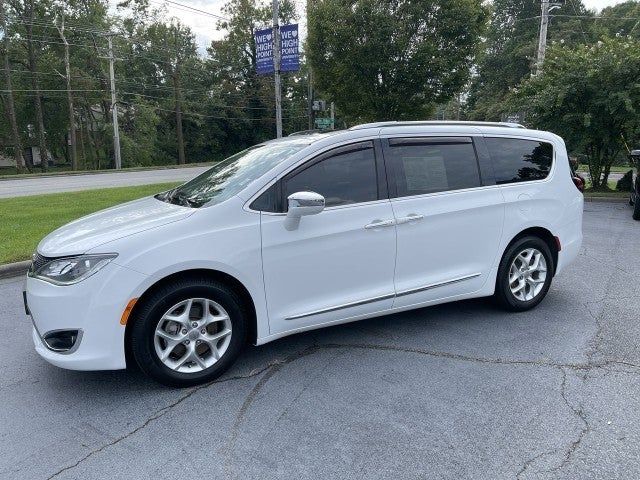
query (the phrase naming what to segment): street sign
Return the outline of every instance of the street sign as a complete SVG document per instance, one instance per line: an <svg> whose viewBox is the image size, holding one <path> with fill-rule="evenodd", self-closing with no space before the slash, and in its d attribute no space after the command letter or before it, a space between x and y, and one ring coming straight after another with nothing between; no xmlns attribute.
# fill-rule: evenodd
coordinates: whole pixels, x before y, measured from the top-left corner
<svg viewBox="0 0 640 480"><path fill-rule="evenodd" d="M281 66L280 71L285 72L299 70L299 49L298 24L280 26L281 46ZM269 29L257 30L254 35L256 47L256 72L260 75L270 74L274 73L273 52L273 28L267 28Z"/></svg>
<svg viewBox="0 0 640 480"><path fill-rule="evenodd" d="M317 111L325 111L326 109L326 102L323 100L314 100L312 106L312 110Z"/></svg>
<svg viewBox="0 0 640 480"><path fill-rule="evenodd" d="M316 118L315 120L316 128L321 129L332 129L333 127L333 122L331 118Z"/></svg>

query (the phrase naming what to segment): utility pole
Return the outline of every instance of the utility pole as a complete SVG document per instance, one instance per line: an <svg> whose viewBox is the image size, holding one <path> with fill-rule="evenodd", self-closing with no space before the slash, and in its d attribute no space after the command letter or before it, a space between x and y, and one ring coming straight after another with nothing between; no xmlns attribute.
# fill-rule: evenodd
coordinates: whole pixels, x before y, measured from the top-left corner
<svg viewBox="0 0 640 480"><path fill-rule="evenodd" d="M333 131L335 128L335 106L334 102L331 102L330 107L331 128Z"/></svg>
<svg viewBox="0 0 640 480"><path fill-rule="evenodd" d="M308 129L311 130L315 129L314 122L313 97L313 85L312 83L313 79L311 66L308 66Z"/></svg>
<svg viewBox="0 0 640 480"><path fill-rule="evenodd" d="M58 18L56 15L55 25L64 45L65 76L67 92L67 97L69 120L69 129L70 153L72 168L72 170L77 170L78 168L76 128L75 127L75 118L73 98L71 90L71 78L70 67L69 44L64 33L65 27L65 19L63 14L58 24Z"/></svg>
<svg viewBox="0 0 640 480"><path fill-rule="evenodd" d="M112 118L114 133L114 159L115 169L121 169L120 143L118 122L117 103L115 86L114 63L115 59L113 53L112 38L114 34L107 34L109 52L110 76L111 101L112 105Z"/></svg>
<svg viewBox="0 0 640 480"><path fill-rule="evenodd" d="M550 0L541 0L541 19L537 54L535 74L537 75L541 74L546 52L547 33L549 22L549 13L553 10L560 7L561 5L557 3L550 3Z"/></svg>
<svg viewBox="0 0 640 480"><path fill-rule="evenodd" d="M279 0L273 0L273 53L274 65L275 95L276 117L276 132L277 138L282 138L282 118L281 95L281 81L280 77L281 59L281 54L280 43L281 45L279 22Z"/></svg>

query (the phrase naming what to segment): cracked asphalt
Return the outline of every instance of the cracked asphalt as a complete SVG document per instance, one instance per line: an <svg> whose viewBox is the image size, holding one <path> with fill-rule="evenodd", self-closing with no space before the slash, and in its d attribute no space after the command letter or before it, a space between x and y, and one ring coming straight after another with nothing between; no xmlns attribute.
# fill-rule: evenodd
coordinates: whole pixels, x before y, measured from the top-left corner
<svg viewBox="0 0 640 480"><path fill-rule="evenodd" d="M137 372L70 372L49 366L34 353L29 324L21 306L21 280L0 282L0 438L0 479L236 478L240 479L391 478L428 479L640 479L640 289L640 223L632 221L628 206L621 204L586 203L584 221L585 243L577 262L556 278L545 301L534 311L518 314L503 313L486 300L458 302L297 335L260 347L251 347L228 373L213 384L179 391L158 386Z"/></svg>

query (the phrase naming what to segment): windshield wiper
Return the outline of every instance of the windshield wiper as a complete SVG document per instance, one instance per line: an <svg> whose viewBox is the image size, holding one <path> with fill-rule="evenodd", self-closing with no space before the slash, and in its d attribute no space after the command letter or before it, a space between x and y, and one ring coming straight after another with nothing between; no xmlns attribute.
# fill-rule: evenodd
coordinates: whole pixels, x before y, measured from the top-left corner
<svg viewBox="0 0 640 480"><path fill-rule="evenodd" d="M165 199L169 203L190 207L194 208L198 206L197 202L192 199L192 198L187 196L181 192L176 187L176 189L169 191Z"/></svg>

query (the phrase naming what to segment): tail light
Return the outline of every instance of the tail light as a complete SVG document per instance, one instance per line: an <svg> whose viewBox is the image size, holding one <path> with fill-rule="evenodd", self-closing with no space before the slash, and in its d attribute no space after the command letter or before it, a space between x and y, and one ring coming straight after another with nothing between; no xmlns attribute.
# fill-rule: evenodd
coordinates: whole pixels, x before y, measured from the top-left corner
<svg viewBox="0 0 640 480"><path fill-rule="evenodd" d="M585 188L585 179L580 176L576 174L572 176L573 183L580 192L584 192Z"/></svg>

